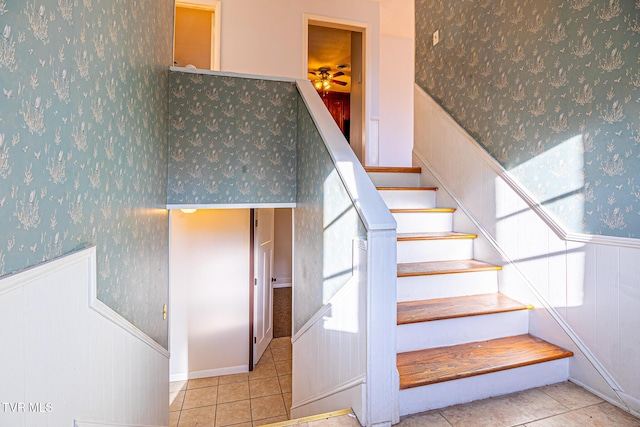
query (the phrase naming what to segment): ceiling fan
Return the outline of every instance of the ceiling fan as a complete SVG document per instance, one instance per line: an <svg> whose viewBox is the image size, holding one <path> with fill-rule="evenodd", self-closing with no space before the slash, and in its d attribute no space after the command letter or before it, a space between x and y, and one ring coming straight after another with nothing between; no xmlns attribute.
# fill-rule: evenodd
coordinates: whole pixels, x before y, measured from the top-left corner
<svg viewBox="0 0 640 427"><path fill-rule="evenodd" d="M341 71L334 73L330 73L330 68L326 67L322 67L315 71L309 71L309 74L316 76L316 80L314 81L314 85L316 89L325 91L329 89L332 84L342 86L346 86L348 82L339 81L334 78L339 77L345 75L345 73Z"/></svg>

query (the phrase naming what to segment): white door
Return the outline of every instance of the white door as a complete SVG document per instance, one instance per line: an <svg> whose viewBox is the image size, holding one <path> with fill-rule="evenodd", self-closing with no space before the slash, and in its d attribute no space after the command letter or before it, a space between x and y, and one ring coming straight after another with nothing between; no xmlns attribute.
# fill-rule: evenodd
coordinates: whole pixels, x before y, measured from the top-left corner
<svg viewBox="0 0 640 427"><path fill-rule="evenodd" d="M273 291L272 276L273 266L274 209L255 209L255 267L254 294L254 337L253 360L255 366L266 349L273 337L273 306L272 299Z"/></svg>

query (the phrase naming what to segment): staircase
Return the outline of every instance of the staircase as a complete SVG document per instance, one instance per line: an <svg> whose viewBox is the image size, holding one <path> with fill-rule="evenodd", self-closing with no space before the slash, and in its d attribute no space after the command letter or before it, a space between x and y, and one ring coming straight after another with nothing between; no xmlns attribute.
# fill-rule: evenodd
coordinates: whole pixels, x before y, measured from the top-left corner
<svg viewBox="0 0 640 427"><path fill-rule="evenodd" d="M397 222L397 296L396 363L400 378L399 406L400 416L514 392L566 380L568 376L568 359L573 353L528 334L529 306L513 300L498 292L498 275L501 267L474 259L473 242L477 235L453 231L453 208L438 207L436 201L437 188L420 186L420 168L398 168L369 167L365 168Z"/></svg>

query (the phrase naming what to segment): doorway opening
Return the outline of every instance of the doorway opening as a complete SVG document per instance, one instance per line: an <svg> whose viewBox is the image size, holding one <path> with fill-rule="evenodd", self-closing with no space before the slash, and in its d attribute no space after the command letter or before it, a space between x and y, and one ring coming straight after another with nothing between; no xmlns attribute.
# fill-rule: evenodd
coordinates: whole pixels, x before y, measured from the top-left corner
<svg viewBox="0 0 640 427"><path fill-rule="evenodd" d="M305 33L306 43L304 55L307 78L313 83L330 113L362 164L365 165L365 145L367 129L365 124L366 64L365 57L366 25L360 26L356 23L348 21L332 21L327 18L305 16Z"/></svg>
<svg viewBox="0 0 640 427"><path fill-rule="evenodd" d="M174 35L174 66L192 68L212 70L220 70L220 0L193 0L189 2L176 1L175 8Z"/></svg>

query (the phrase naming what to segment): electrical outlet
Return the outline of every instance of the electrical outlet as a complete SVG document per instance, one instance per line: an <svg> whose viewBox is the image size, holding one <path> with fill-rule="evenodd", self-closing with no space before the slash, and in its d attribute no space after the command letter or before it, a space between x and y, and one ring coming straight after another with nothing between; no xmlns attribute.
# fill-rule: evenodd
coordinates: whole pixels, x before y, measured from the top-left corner
<svg viewBox="0 0 640 427"><path fill-rule="evenodd" d="M436 46L439 42L439 30L436 30L433 34L433 46Z"/></svg>

